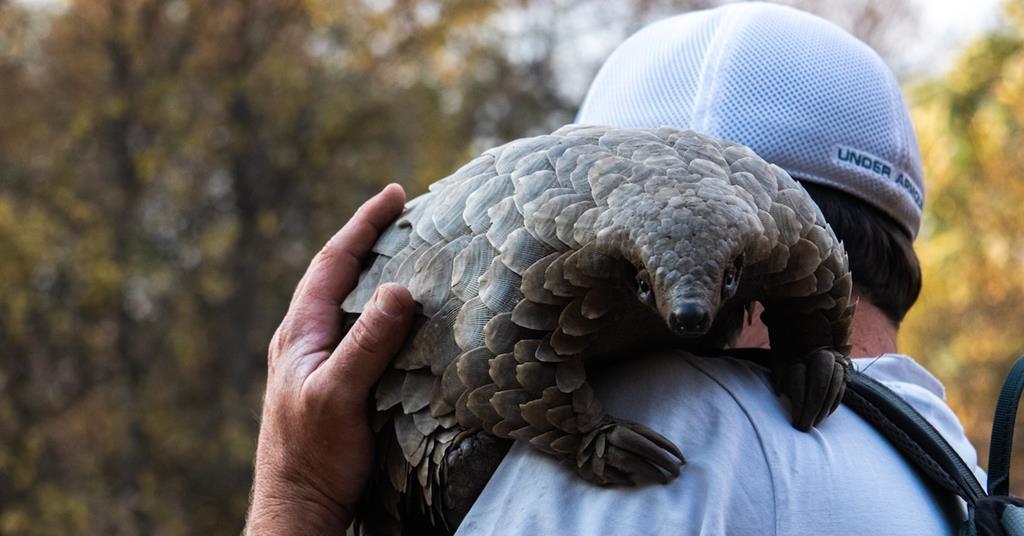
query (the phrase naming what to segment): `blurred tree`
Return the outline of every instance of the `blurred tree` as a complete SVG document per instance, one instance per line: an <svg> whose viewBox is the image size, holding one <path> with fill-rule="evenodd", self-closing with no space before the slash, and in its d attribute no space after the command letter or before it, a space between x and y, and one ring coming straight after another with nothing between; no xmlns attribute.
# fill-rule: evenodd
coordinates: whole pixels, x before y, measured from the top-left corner
<svg viewBox="0 0 1024 536"><path fill-rule="evenodd" d="M1014 358L1024 352L1024 334L1013 328L1024 315L1024 201L1024 156L1018 148L1024 143L1024 2L1014 1L1006 4L1006 27L970 46L942 79L921 84L914 90L915 120L925 166L928 191L925 221L917 243L924 273L924 285L919 303L907 317L900 341L904 349L923 360L949 387L949 398L985 462L996 396ZM1014 468L1015 494L1024 495L1024 469L1019 462ZM1016 442L1015 457L1024 455L1021 442Z"/></svg>
<svg viewBox="0 0 1024 536"><path fill-rule="evenodd" d="M0 133L0 246L4 252L0 285L0 343L4 344L0 394L0 465L0 533L237 533L246 507L266 345L308 258L362 199L388 181L397 180L416 190L469 158L469 143L481 136L516 137L568 108L544 88L552 85L528 63L512 63L471 27L485 22L496 7L485 1L417 2L79 0L54 13L35 13L13 4L0 4L0 92L5 106Z"/></svg>

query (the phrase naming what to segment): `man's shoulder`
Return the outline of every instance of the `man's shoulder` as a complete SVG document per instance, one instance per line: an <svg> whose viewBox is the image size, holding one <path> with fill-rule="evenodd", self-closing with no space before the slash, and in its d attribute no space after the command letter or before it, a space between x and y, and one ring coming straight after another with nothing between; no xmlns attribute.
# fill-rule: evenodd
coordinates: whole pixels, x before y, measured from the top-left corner
<svg viewBox="0 0 1024 536"><path fill-rule="evenodd" d="M612 416L645 424L677 444L688 459L681 476L668 485L646 484L630 488L594 486L577 477L571 468L524 445L516 444L496 472L460 528L460 534L615 534L744 533L733 529L749 521L748 534L771 534L771 528L763 526L763 519L775 519L773 493L768 463L761 450L748 408L755 398L773 399L765 373L756 367L742 362L697 357L681 352L660 352L608 367L591 377L595 393ZM735 511L725 512L721 504L730 503Z"/></svg>
<svg viewBox="0 0 1024 536"><path fill-rule="evenodd" d="M613 416L641 422L676 442L688 459L680 477L665 486L654 484L629 488L600 488L582 481L567 467L520 444L513 448L464 522L465 534L520 534L541 532L669 534L690 533L770 534L857 533L860 528L884 532L921 533L921 529L946 530L943 512L914 471L884 439L848 408L842 407L820 427L804 434L790 427L788 404L774 393L765 370L750 363L730 359L698 357L681 352L661 352L609 367L592 378L595 391Z"/></svg>

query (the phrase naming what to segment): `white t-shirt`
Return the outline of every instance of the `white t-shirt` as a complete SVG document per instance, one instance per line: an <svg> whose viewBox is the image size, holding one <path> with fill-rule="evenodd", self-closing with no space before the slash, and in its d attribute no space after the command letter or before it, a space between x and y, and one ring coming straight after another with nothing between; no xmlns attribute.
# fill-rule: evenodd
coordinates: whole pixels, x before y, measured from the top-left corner
<svg viewBox="0 0 1024 536"><path fill-rule="evenodd" d="M773 393L765 370L744 361L695 357L681 352L664 352L604 370L592 383L611 415L643 423L674 441L688 458L680 476L667 485L650 484L634 487L600 487L581 480L570 467L519 442L512 448L461 525L458 534L531 535L565 534L664 535L708 534L753 535L931 535L951 533L960 513L954 500L934 492L889 443L849 408L842 406L818 428L803 434L791 428L787 404ZM943 385L910 357L892 354L875 359L854 359L855 366L899 393L938 429L971 467L976 467L976 453L944 399Z"/></svg>

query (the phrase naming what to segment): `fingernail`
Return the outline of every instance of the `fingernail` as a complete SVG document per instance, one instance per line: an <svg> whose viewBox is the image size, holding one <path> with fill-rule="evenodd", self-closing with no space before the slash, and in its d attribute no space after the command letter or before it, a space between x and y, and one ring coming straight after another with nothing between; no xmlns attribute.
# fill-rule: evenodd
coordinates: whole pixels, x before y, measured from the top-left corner
<svg viewBox="0 0 1024 536"><path fill-rule="evenodd" d="M375 304L379 310L387 316L394 317L401 315L403 309L401 304L396 298L391 291L381 287L376 291Z"/></svg>

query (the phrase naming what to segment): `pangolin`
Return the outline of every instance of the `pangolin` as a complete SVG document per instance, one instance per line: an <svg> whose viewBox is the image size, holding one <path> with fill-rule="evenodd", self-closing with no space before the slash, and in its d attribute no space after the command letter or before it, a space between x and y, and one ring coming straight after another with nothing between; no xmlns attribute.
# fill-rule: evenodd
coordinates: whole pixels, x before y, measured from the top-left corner
<svg viewBox="0 0 1024 536"><path fill-rule="evenodd" d="M852 311L850 274L844 249L807 193L782 168L769 164L742 145L675 128L631 129L569 125L551 134L518 140L488 151L408 203L405 213L380 236L355 288L342 306L350 326L379 284L392 281L407 285L419 306L419 320L411 336L377 386L372 421L377 434L377 467L360 508L357 525L361 534L422 533L425 526L453 532L513 440L524 441L571 464L582 478L600 484L627 484L646 479L665 481L679 474L683 456L671 442L647 427L606 414L587 383L587 367L654 346L671 346L709 354L727 347L757 301L765 307L761 318L769 330L776 389L790 398L795 426L806 431L834 410L844 391L849 366L847 340Z"/></svg>

